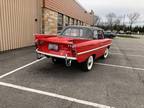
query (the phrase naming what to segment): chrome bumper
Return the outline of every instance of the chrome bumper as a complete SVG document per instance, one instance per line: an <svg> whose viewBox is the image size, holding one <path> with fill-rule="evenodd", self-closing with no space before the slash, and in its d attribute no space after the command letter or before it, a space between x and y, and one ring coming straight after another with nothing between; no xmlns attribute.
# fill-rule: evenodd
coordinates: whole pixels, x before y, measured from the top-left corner
<svg viewBox="0 0 144 108"><path fill-rule="evenodd" d="M67 56L63 56L52 54L39 51L38 50L37 48L36 51L39 55L40 54L52 57L60 58L70 60L76 60L78 59L74 57L70 57L66 55Z"/></svg>

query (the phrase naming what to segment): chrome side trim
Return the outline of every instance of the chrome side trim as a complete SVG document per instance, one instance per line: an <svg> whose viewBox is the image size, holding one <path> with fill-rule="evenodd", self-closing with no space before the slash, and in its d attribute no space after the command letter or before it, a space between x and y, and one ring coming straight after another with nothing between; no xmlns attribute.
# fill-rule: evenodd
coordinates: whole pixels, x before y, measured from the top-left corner
<svg viewBox="0 0 144 108"><path fill-rule="evenodd" d="M54 57L65 59L66 59L66 56L63 56L52 54L39 51L38 50L37 48L36 51L36 52L40 54L49 56ZM67 57L67 59L72 60L77 60L77 58L73 57Z"/></svg>
<svg viewBox="0 0 144 108"><path fill-rule="evenodd" d="M77 54L77 55L81 55L87 53L98 50L105 47L110 46L112 44L109 44L96 48L86 51L85 51L78 53Z"/></svg>

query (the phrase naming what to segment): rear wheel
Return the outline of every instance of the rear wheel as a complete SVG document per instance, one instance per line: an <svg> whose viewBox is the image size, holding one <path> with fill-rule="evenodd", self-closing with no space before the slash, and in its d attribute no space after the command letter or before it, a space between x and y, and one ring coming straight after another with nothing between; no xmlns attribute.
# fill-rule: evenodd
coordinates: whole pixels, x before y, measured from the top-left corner
<svg viewBox="0 0 144 108"><path fill-rule="evenodd" d="M93 56L91 56L83 63L82 63L81 67L82 65L82 70L85 71L90 71L92 69L94 62L94 60Z"/></svg>
<svg viewBox="0 0 144 108"><path fill-rule="evenodd" d="M103 58L106 59L108 57L109 53L109 49L107 47L104 53Z"/></svg>

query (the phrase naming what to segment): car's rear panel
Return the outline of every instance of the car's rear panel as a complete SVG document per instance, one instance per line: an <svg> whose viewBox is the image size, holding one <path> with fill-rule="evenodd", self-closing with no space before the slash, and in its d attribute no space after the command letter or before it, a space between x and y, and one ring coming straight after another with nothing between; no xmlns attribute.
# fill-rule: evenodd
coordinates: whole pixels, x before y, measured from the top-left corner
<svg viewBox="0 0 144 108"><path fill-rule="evenodd" d="M53 36L45 35L46 36L42 35L36 35L36 40L35 38L36 44L37 52L43 53L45 55L57 57L62 57L60 58L67 57L74 59L75 58L76 60L76 44L81 43L87 41L85 40L78 39L68 38L59 36L51 35Z"/></svg>

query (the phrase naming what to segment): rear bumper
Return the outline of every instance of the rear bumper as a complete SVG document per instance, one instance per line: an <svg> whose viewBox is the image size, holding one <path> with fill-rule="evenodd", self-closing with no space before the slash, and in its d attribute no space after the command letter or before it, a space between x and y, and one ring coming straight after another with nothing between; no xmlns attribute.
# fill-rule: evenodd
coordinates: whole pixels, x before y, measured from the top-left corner
<svg viewBox="0 0 144 108"><path fill-rule="evenodd" d="M40 54L52 57L60 58L70 60L77 60L77 58L73 57L63 56L52 54L39 51L38 50L37 48L36 51L39 55Z"/></svg>

